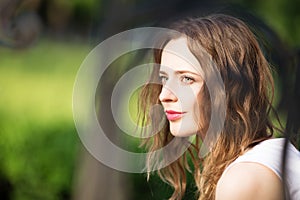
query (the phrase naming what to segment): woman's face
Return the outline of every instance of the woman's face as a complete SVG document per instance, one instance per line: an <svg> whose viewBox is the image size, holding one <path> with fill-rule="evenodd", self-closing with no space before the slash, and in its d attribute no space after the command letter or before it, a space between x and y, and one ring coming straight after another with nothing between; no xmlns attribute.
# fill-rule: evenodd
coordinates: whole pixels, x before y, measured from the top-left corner
<svg viewBox="0 0 300 200"><path fill-rule="evenodd" d="M200 91L204 83L201 74L203 75L200 65L195 56L190 51L188 47L186 38L182 37L181 38L170 41L163 50L161 58L160 76L163 86L159 97L170 125L170 132L175 136L182 137L191 136L199 131L199 116L200 118L198 96Z"/></svg>

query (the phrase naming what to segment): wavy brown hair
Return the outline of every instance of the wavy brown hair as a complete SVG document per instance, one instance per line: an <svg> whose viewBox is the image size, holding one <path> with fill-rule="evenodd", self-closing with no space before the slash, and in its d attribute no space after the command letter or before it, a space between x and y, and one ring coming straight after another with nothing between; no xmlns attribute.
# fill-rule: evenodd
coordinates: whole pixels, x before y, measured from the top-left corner
<svg viewBox="0 0 300 200"><path fill-rule="evenodd" d="M219 70L225 86L226 98L226 115L223 129L217 138L209 154L204 159L198 156L201 140L201 136L205 136L211 115L210 98L207 86L202 87L199 98L201 98L200 112L203 113L199 122L201 129L200 129L195 141L181 157L171 164L164 168L158 171L159 176L174 188L174 193L170 199L174 200L181 199L184 195L186 188L187 180L186 176L187 170L191 171L187 159L189 153L193 164L194 177L199 193L199 200L211 200L215 199L215 192L217 183L225 168L239 156L247 150L262 141L272 137L274 128L269 117L270 112L273 110L272 105L274 86L269 64L265 58L255 36L244 22L236 18L230 16L219 14L204 17L185 19L172 24L170 28L179 32L181 34L170 34L161 44L161 49L155 50L154 57L156 63L160 63L162 51L164 47L170 40L186 36L189 49L201 64L200 47L204 49L209 54ZM144 86L140 94L139 108L139 115L141 122L145 125L150 123L154 127L160 127L163 118L158 114L149 113L149 109L156 104L160 104L159 97L162 85L152 83L158 80L159 74L159 66L154 66L149 83ZM148 167L149 171L155 162L156 158L154 151L161 148L170 143L174 138L170 132L168 121L164 121L162 128L151 138L147 139L144 143L149 151L148 162ZM203 68L208 66L201 65Z"/></svg>

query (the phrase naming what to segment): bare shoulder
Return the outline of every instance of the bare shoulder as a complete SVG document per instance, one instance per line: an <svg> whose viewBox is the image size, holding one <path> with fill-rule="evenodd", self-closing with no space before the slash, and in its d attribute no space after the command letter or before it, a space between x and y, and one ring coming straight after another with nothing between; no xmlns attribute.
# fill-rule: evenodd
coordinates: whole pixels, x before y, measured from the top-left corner
<svg viewBox="0 0 300 200"><path fill-rule="evenodd" d="M281 181L277 175L270 169L265 166L258 163L246 162L234 164L225 174L223 174L217 184L216 193L216 200L239 200L241 199L246 200L250 200L254 199L259 200L279 200L283 199L283 192L282 188Z"/></svg>

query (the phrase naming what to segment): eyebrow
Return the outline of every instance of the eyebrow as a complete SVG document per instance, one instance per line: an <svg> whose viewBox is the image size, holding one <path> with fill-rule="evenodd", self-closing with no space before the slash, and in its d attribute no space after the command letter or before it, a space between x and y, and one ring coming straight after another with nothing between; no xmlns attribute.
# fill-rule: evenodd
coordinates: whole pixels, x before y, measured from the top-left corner
<svg viewBox="0 0 300 200"><path fill-rule="evenodd" d="M181 74L188 73L198 76L202 76L200 74L193 72L185 70L179 70L174 72L176 73L174 74ZM164 71L160 70L159 73L162 74L166 75L168 74Z"/></svg>

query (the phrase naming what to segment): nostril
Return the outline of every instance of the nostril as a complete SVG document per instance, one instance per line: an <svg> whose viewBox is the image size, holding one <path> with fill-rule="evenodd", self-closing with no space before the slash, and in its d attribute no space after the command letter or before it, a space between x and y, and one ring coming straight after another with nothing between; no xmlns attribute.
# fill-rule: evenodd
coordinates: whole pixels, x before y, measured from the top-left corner
<svg viewBox="0 0 300 200"><path fill-rule="evenodd" d="M159 100L162 102L170 102L177 101L177 98L175 94L174 96L174 93L168 89L164 88L161 91L161 92L159 96Z"/></svg>

